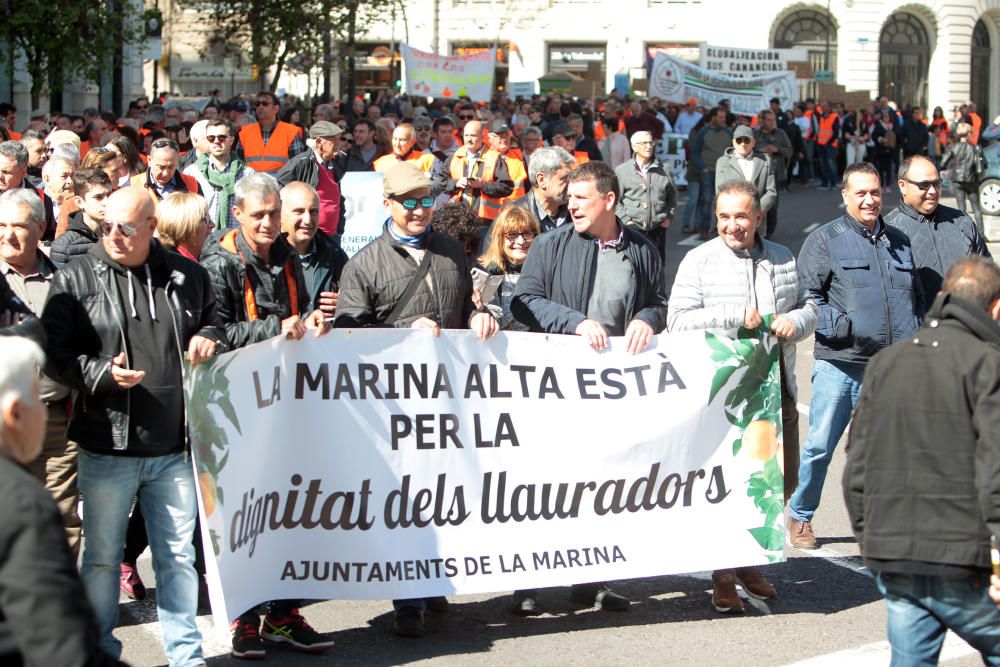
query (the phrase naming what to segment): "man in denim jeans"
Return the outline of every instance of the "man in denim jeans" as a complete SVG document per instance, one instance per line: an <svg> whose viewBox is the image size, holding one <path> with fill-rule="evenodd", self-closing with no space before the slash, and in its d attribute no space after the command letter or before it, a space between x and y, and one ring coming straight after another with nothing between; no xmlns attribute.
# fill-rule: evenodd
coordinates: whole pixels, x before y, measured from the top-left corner
<svg viewBox="0 0 1000 667"><path fill-rule="evenodd" d="M981 653L984 664L1000 665L1000 612L989 597L990 535L1000 535L1000 327L1000 268L991 259L975 256L958 259L947 272L943 286L918 334L877 354L869 363L849 439L849 455L844 477L844 497L865 565L875 574L878 587L886 601L893 665L937 665L946 630L952 630Z"/></svg>
<svg viewBox="0 0 1000 667"><path fill-rule="evenodd" d="M923 312L923 296L908 238L897 229L884 223L881 216L881 185L877 169L869 163L858 163L845 170L842 193L846 214L812 232L803 243L798 262L799 281L818 310L808 436L801 450L798 486L789 503L788 530L792 546L803 549L817 548L811 520L819 504L827 470L837 443L847 427L861 387L865 366L875 353L894 342L904 340L917 331Z"/></svg>
<svg viewBox="0 0 1000 667"><path fill-rule="evenodd" d="M79 445L78 486L85 499L82 524L86 535L81 575L98 619L102 648L115 658L121 654L121 642L112 635L118 619L119 572L130 508L137 497L143 509L157 581L157 609L163 632L164 651L171 666L203 665L200 634L195 624L198 585L192 540L195 523L196 499L192 466L188 457L182 383L182 356L196 365L226 346L226 337L216 310L208 274L197 263L165 250L152 236L156 226L153 201L141 188L123 188L109 197L101 242L56 274L41 318L49 340L50 365L60 381L78 391L66 436Z"/></svg>

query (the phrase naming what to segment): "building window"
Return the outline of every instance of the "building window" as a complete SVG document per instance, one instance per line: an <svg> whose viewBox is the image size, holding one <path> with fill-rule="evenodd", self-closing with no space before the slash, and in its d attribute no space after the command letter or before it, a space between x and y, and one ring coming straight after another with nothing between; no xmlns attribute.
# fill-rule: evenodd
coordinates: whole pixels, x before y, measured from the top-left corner
<svg viewBox="0 0 1000 667"><path fill-rule="evenodd" d="M830 15L823 11L813 10L799 10L785 16L778 24L774 32L773 48L804 49L808 52L808 61L813 71L827 70L835 72L837 64L837 30ZM799 99L814 98L818 97L818 84L810 80L799 80Z"/></svg>
<svg viewBox="0 0 1000 667"><path fill-rule="evenodd" d="M926 108L927 98L927 86L930 44L928 33L922 22L914 15L904 12L898 12L889 17L883 27L880 35L879 88L880 94L897 103L897 109L915 105Z"/></svg>

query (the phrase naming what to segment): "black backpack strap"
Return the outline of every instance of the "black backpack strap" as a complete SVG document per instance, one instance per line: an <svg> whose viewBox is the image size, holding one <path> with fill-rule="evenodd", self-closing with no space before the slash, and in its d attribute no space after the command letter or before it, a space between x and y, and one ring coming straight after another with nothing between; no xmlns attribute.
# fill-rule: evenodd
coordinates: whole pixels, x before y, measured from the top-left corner
<svg viewBox="0 0 1000 667"><path fill-rule="evenodd" d="M432 254L430 249L426 249L417 270L411 278L404 292L384 322L385 326L393 326L398 319L405 308L414 295L420 284L426 276L430 266Z"/></svg>

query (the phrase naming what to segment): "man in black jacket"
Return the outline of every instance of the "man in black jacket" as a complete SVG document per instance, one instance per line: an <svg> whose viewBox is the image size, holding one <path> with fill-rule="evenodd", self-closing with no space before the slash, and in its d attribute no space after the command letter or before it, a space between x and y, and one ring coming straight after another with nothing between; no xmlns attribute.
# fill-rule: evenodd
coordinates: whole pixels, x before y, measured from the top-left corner
<svg viewBox="0 0 1000 667"><path fill-rule="evenodd" d="M295 340L303 338L308 328L320 333L325 329L323 312L310 309L310 296L304 278L302 266L296 251L281 232L281 205L278 182L270 174L256 173L242 179L235 185L233 213L241 225L217 237L201 256L202 264L209 273L220 317L233 347L241 347L280 336ZM308 652L321 652L334 645L313 630L298 612L296 600L268 601L263 626L254 608L245 612L232 624L232 655L237 658L258 659L266 656L261 637L273 643L286 643L297 650Z"/></svg>
<svg viewBox="0 0 1000 667"><path fill-rule="evenodd" d="M1000 612L988 597L990 536L1000 534L1000 324L1000 268L987 258L970 257L959 260L948 270L942 292L927 315L925 325L914 337L878 353L868 365L849 438L849 454L844 476L844 493L852 526L864 558L886 600L893 664L936 664L946 630L950 628L981 653L985 664L1000 662Z"/></svg>
<svg viewBox="0 0 1000 667"><path fill-rule="evenodd" d="M50 368L61 382L78 392L66 436L78 445L78 486L85 498L83 525L86 536L81 574L98 618L103 649L112 656L120 656L121 642L111 634L117 623L120 566L130 508L137 497L142 506L158 578L157 605L167 657L172 666L202 663L200 634L195 623L198 587L192 542L196 512L195 482L187 451L181 359L197 364L224 348L227 340L215 307L209 278L198 264L164 249L153 237L156 225L153 201L142 188L123 188L109 198L102 242L55 274L41 318L49 339Z"/></svg>
<svg viewBox="0 0 1000 667"><path fill-rule="evenodd" d="M343 233L346 216L346 204L340 184L346 171L345 167L347 156L338 152L338 137L344 132L337 124L326 121L318 121L311 126L307 143L310 149L289 160L275 175L281 187L296 181L305 183L315 189L319 197L319 229L330 236L338 236Z"/></svg>
<svg viewBox="0 0 1000 667"><path fill-rule="evenodd" d="M121 664L101 651L96 619L87 599L64 535L61 518L52 499L25 468L41 451L45 430L46 408L39 394L38 370L44 363L44 356L37 344L20 337L0 338L0 355L4 360L0 373L0 477L0 665L28 664L55 667L114 665Z"/></svg>
<svg viewBox="0 0 1000 667"><path fill-rule="evenodd" d="M101 226L105 219L107 199L114 189L108 175L100 169L80 169L73 173L73 189L79 210L69 214L67 229L53 241L51 248L51 259L58 265L64 265L74 257L86 254L99 239Z"/></svg>
<svg viewBox="0 0 1000 667"><path fill-rule="evenodd" d="M523 267L512 304L513 317L537 332L581 335L595 351L608 348L610 336L624 336L627 351L632 354L640 353L666 325L667 300L664 289L660 254L642 232L622 224L615 214L620 195L618 179L609 164L602 162L588 162L569 173L568 207L572 223L540 236L533 246ZM605 610L620 611L628 608L630 600L612 591L605 583L575 584L571 594L574 600L593 604ZM514 612L525 615L541 613L537 605L537 590L515 591Z"/></svg>
<svg viewBox="0 0 1000 667"><path fill-rule="evenodd" d="M940 289L947 269L957 260L968 255L978 255L991 258L988 248L974 221L962 211L940 204L942 181L936 165L926 156L915 155L902 160L898 174L901 201L899 205L885 217L885 222L901 231L909 237L914 262L927 302L931 301Z"/></svg>

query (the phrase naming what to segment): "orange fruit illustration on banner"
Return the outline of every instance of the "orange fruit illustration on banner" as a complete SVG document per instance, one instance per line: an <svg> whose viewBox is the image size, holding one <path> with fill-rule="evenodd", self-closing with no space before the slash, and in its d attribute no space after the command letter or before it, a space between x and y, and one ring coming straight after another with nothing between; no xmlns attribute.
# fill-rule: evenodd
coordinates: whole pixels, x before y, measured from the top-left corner
<svg viewBox="0 0 1000 667"><path fill-rule="evenodd" d="M208 471L199 473L199 483L206 517L211 516L215 509L217 502L217 496L215 479Z"/></svg>
<svg viewBox="0 0 1000 667"><path fill-rule="evenodd" d="M745 430L742 437L742 450L752 459L762 461L770 460L776 453L778 449L777 433L776 424L766 420L755 420L750 423Z"/></svg>

